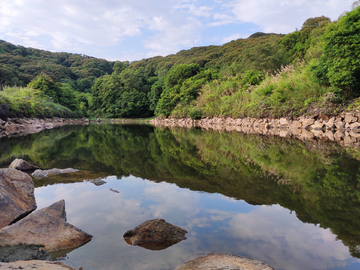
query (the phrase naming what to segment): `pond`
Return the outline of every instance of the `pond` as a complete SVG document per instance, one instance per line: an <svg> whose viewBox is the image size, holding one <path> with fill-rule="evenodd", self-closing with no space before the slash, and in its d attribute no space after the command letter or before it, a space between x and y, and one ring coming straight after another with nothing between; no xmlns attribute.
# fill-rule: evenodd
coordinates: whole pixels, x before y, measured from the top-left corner
<svg viewBox="0 0 360 270"><path fill-rule="evenodd" d="M35 195L39 209L65 198L68 222L93 235L93 240L80 248L52 254L52 258L75 268L82 266L84 270L97 269L173 269L190 260L209 253L228 253L256 259L265 262L277 270L330 269L360 269L360 180L360 151L342 148L335 143L316 143L269 136L251 135L234 132L207 131L199 129L157 128L147 125L103 125L69 126L20 137L0 139L0 167L7 167L14 158L22 158L44 169L72 167L81 171L70 174L66 174L35 180ZM187 239L162 250L151 250L127 244L122 235L148 219L161 218L188 231ZM100 178L107 183L99 187L84 180Z"/></svg>

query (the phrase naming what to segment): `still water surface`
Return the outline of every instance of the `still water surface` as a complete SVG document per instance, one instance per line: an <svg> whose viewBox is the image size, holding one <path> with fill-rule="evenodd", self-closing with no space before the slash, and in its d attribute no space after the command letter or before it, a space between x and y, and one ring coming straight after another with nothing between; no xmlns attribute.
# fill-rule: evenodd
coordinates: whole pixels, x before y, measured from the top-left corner
<svg viewBox="0 0 360 270"><path fill-rule="evenodd" d="M0 139L0 166L5 167L15 158L21 158L38 165L43 169L71 167L82 170L78 173L55 176L35 181L36 188L35 193L39 209L65 198L68 222L93 235L92 241L76 250L53 254L54 258L74 267L82 266L85 270L96 269L173 269L184 262L212 252L223 252L261 260L276 269L360 269L360 154L355 151L342 149L338 146L326 143L315 145L297 140L241 134L236 132L203 131L199 129L165 129L136 125L92 125L85 127L65 127L22 137ZM161 218L188 231L187 239L164 250L148 250L141 247L127 245L122 236L124 232L135 227L145 221L153 218ZM99 178L107 181L104 185L98 186L83 180Z"/></svg>

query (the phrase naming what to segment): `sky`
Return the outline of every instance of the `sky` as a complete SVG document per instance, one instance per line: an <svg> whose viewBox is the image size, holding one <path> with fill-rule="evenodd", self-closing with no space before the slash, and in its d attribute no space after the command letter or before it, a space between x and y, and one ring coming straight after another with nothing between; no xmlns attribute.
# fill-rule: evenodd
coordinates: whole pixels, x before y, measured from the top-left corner
<svg viewBox="0 0 360 270"><path fill-rule="evenodd" d="M354 0L135 0L1 0L0 11L0 39L18 45L57 52L79 53L109 60L133 61L160 55L164 56L176 53L181 50L199 46L220 45L241 38L246 38L255 32L276 33L286 34L301 28L304 21L309 18L324 15L334 21L345 11L350 11Z"/></svg>

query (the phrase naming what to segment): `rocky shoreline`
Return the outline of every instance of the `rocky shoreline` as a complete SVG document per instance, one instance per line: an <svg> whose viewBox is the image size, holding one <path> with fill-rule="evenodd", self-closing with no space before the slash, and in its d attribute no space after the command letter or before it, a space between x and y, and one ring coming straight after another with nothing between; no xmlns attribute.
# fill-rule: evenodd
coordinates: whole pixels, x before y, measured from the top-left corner
<svg viewBox="0 0 360 270"><path fill-rule="evenodd" d="M343 146L360 148L360 112L344 112L334 118L327 115L322 115L302 116L294 119L292 118L269 119L265 118L260 119L252 118L205 118L198 120L194 120L189 118L185 119L177 119L171 118L167 119L155 118L149 122L155 126L176 127L192 128L197 127L208 129L234 131L252 134L274 135L289 138L293 137L303 140L331 141L336 142Z"/></svg>
<svg viewBox="0 0 360 270"><path fill-rule="evenodd" d="M14 135L18 135L36 133L40 132L46 129L51 129L57 127L68 125L85 125L89 124L90 120L85 118L77 119L51 118L39 119L32 119L24 118L14 119L9 118L5 121L0 118L0 138L7 136Z"/></svg>

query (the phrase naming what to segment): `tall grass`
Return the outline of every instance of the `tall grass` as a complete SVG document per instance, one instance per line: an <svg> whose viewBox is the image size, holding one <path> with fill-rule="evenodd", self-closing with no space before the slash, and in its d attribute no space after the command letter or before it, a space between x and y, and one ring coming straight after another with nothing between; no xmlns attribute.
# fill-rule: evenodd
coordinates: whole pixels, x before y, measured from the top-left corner
<svg viewBox="0 0 360 270"><path fill-rule="evenodd" d="M39 91L35 89L30 88L16 87L5 87L3 91L0 91L0 104L4 110L0 110L0 118L13 117L29 117L27 118L36 117L42 118L47 117L83 117L78 112L74 112L67 108L59 104L52 102L50 98L40 95Z"/></svg>
<svg viewBox="0 0 360 270"><path fill-rule="evenodd" d="M241 84L242 76L230 77L220 80L216 80L207 84L202 88L198 98L189 106L178 105L170 116L175 117L185 117L190 116L192 111L201 112L202 117L271 117L298 116L306 112L312 104L316 103L318 106L327 92L331 92L330 88L325 86L321 86L312 76L311 72L304 62L283 67L276 74L268 74L260 84L255 86Z"/></svg>

